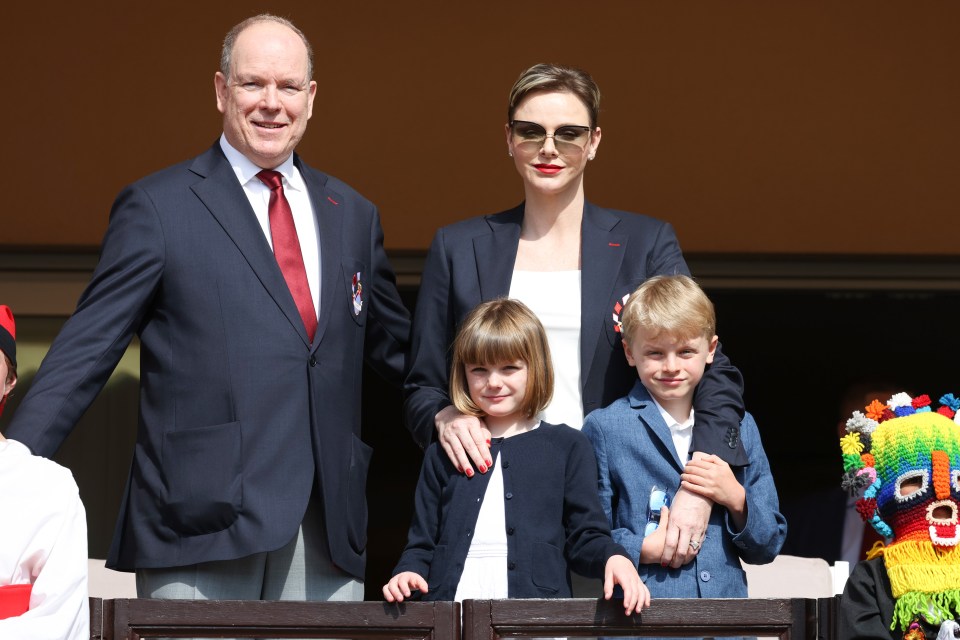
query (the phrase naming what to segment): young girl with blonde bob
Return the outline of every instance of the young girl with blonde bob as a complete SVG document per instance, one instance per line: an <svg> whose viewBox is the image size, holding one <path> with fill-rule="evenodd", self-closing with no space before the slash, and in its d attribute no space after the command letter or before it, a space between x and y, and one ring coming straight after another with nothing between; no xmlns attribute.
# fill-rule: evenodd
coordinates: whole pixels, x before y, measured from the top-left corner
<svg viewBox="0 0 960 640"><path fill-rule="evenodd" d="M518 300L499 299L482 303L466 317L454 342L450 396L460 412L482 418L491 432L491 467L478 475L454 466L437 442L428 447L416 491L414 514L405 549L391 579L382 589L387 602L404 601L418 591L425 600L571 597L570 570L604 581L604 597L612 598L615 584L622 588L624 609L628 615L649 605L650 595L623 547L613 541L596 489L597 469L591 445L583 435L569 426L544 423L537 417L553 396L553 372L544 328L534 314Z"/></svg>

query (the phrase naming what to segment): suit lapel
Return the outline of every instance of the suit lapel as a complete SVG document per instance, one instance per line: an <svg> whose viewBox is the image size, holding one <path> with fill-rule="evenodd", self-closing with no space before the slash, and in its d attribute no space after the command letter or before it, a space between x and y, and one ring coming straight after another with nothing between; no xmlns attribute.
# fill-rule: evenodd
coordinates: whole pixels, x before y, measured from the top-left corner
<svg viewBox="0 0 960 640"><path fill-rule="evenodd" d="M473 242L481 301L485 301L508 296L517 254L523 213L523 204L505 213L485 217L492 233L476 237Z"/></svg>
<svg viewBox="0 0 960 640"><path fill-rule="evenodd" d="M628 235L613 232L620 219L603 209L585 202L581 234L581 342L580 347L581 369L581 381L589 380L593 358L607 322L612 322L612 297L617 281L624 255L628 248ZM596 313L599 308L603 313Z"/></svg>
<svg viewBox="0 0 960 640"><path fill-rule="evenodd" d="M319 345L334 309L339 304L347 302L335 300L340 288L342 253L342 234L344 198L339 194L330 190L326 184L325 176L306 165L296 154L294 160L307 186L308 192L318 224L321 268L321 288L318 321L318 325L313 344L314 349Z"/></svg>
<svg viewBox="0 0 960 640"><path fill-rule="evenodd" d="M235 173L219 147L219 143L215 143L211 149L194 160L190 170L204 179L190 187L235 244L258 278L305 343L307 342L306 332L295 303L279 267L242 187L239 183Z"/></svg>
<svg viewBox="0 0 960 640"><path fill-rule="evenodd" d="M670 429L665 422L659 410L641 383L637 382L629 396L631 407L638 410L640 419L643 424L643 428L647 429L653 439L660 442L665 451L669 452L671 462L678 472L683 472L683 465L679 459Z"/></svg>

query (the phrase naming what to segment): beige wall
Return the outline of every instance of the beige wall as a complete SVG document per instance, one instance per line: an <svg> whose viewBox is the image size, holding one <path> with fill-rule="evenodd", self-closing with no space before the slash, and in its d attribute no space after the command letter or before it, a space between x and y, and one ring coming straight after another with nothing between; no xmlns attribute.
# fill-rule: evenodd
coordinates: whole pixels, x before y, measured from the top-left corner
<svg viewBox="0 0 960 640"><path fill-rule="evenodd" d="M591 70L603 90L603 145L587 176L587 196L599 204L653 214L673 221L687 253L960 254L950 229L960 202L957 154L959 136L960 3L949 0L910 2L872 0L604 2L335 2L279 0L271 3L170 0L166 2L16 3L6 9L0 49L4 62L4 223L0 246L95 246L100 242L112 198L124 183L202 151L220 133L212 82L223 32L233 23L264 8L294 18L316 44L319 102L301 151L309 162L349 182L380 205L390 249L424 249L437 225L514 205L523 195L503 143L504 98L517 73L534 62L559 61Z"/></svg>

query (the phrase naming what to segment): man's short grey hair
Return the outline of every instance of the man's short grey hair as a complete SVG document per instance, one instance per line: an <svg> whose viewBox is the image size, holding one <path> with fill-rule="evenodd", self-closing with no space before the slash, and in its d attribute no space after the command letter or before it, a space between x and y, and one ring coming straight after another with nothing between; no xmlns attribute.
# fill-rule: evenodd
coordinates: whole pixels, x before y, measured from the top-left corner
<svg viewBox="0 0 960 640"><path fill-rule="evenodd" d="M313 80L313 51L309 41L300 29L288 19L270 14L264 13L246 19L233 27L225 36L221 53L220 68L221 73L229 80L230 76L233 49L237 38L245 29L259 23L272 22L285 26L295 32L301 39L307 51L307 81Z"/></svg>

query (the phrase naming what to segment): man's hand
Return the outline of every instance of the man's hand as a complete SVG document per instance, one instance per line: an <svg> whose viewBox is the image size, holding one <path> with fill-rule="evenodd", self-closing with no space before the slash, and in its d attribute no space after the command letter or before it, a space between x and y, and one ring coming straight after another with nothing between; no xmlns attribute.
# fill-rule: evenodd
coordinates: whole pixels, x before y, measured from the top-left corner
<svg viewBox="0 0 960 640"><path fill-rule="evenodd" d="M640 613L643 608L650 606L650 593L647 587L640 579L638 573L631 560L622 555L614 555L609 558L605 565L604 588L604 599L611 600L614 589L614 585L619 584L623 591L623 603L626 615L630 616L633 612Z"/></svg>
<svg viewBox="0 0 960 640"><path fill-rule="evenodd" d="M662 565L677 568L686 564L694 559L705 536L706 529L713 506L713 502L707 498L696 494L681 486L673 498L661 562Z"/></svg>
<svg viewBox="0 0 960 640"><path fill-rule="evenodd" d="M485 473L492 465L489 449L491 434L480 419L462 414L452 404L439 411L434 420L438 434L438 440L451 461L460 471L470 477L474 476L474 466L481 473Z"/></svg>
<svg viewBox="0 0 960 640"><path fill-rule="evenodd" d="M389 582L383 587L382 591L385 598L388 602L402 602L405 598L409 598L413 590L419 590L423 593L428 593L428 587L427 583L419 574L412 572L401 572L391 578Z"/></svg>

